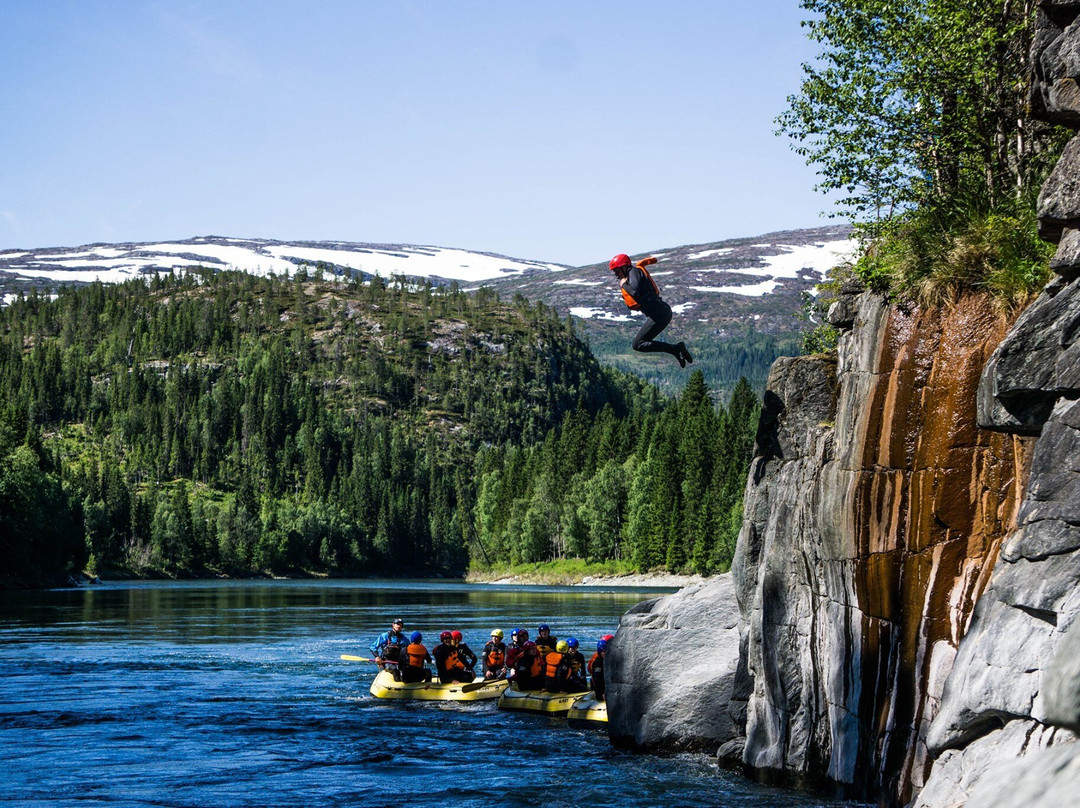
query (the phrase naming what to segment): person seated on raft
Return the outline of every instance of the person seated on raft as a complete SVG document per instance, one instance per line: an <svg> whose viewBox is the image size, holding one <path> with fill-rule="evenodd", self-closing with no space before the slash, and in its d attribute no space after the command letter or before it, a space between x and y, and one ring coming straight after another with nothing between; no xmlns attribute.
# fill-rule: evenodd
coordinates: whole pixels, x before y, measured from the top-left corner
<svg viewBox="0 0 1080 808"><path fill-rule="evenodd" d="M524 645L528 640L528 633L525 629L516 628L511 631L511 645L507 648L506 656L507 678L511 680L515 679L516 675L516 665L524 650Z"/></svg>
<svg viewBox="0 0 1080 808"><path fill-rule="evenodd" d="M566 672L563 662L569 650L568 642L564 641L558 641L555 648L545 653L541 647L537 646L543 657L545 666L544 690L555 693L563 691Z"/></svg>
<svg viewBox="0 0 1080 808"><path fill-rule="evenodd" d="M577 680L567 685L571 688L568 692L580 692L588 690L586 670L586 660L579 650L579 641L574 637L568 637L566 641L569 648L567 655L567 661L570 672L567 677ZM579 684L584 686L578 688Z"/></svg>
<svg viewBox="0 0 1080 808"><path fill-rule="evenodd" d="M584 658L571 650L564 655L563 661L560 665L557 674L557 680L562 693L582 693L588 691L589 687L585 670Z"/></svg>
<svg viewBox="0 0 1080 808"><path fill-rule="evenodd" d="M599 643L598 641L597 650L588 661L587 666L587 671L590 676L592 675L595 662L600 658ZM605 642L605 645L613 639L614 635L610 634L602 636L600 642Z"/></svg>
<svg viewBox="0 0 1080 808"><path fill-rule="evenodd" d="M397 672L401 649L407 645L409 641L403 631L403 619L395 618L392 622L391 629L381 634L370 647L375 662L383 669L392 671L396 679L401 679Z"/></svg>
<svg viewBox="0 0 1080 808"><path fill-rule="evenodd" d="M515 662L514 673L514 680L518 690L539 690L543 688L545 682L544 678L545 668L544 660L536 644L530 640L524 643L522 653Z"/></svg>
<svg viewBox="0 0 1080 808"><path fill-rule="evenodd" d="M472 682L475 678L474 672L466 667L457 650L452 643L453 637L451 631L443 631L440 635L440 644L433 649L432 653L440 682L444 684L456 682Z"/></svg>
<svg viewBox="0 0 1080 808"><path fill-rule="evenodd" d="M592 675L592 688L597 700L605 700L604 666L606 651L608 640L601 639L597 644L596 648L596 652L590 660L589 664L589 668Z"/></svg>
<svg viewBox="0 0 1080 808"><path fill-rule="evenodd" d="M541 653L546 653L550 651L555 650L557 642L557 637L551 635L549 626L546 624L541 624L538 628L538 637L535 644L541 649Z"/></svg>
<svg viewBox="0 0 1080 808"><path fill-rule="evenodd" d="M399 667L400 673L400 681L407 683L418 682L430 682L432 678L432 671L425 666L433 661L427 649L422 643L422 634L416 630L409 637L410 643L403 649L402 662Z"/></svg>
<svg viewBox="0 0 1080 808"><path fill-rule="evenodd" d="M490 640L483 649L483 674L485 679L502 679L507 677L507 648L503 640L503 633L501 629L493 629Z"/></svg>
<svg viewBox="0 0 1080 808"><path fill-rule="evenodd" d="M478 660L475 654L464 640L462 632L458 630L451 631L453 645L456 649L459 657L468 670L474 671Z"/></svg>

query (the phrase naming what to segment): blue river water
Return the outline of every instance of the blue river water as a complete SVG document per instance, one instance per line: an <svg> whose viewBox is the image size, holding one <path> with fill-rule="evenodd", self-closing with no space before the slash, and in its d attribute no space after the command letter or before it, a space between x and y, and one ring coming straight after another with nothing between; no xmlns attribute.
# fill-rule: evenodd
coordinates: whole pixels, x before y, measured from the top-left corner
<svg viewBox="0 0 1080 808"><path fill-rule="evenodd" d="M425 581L357 581L131 582L43 592L0 592L0 804L47 806L452 806L832 806L841 804L804 794L760 786L721 768L707 755L639 756L613 749L602 731L569 728L564 720L499 711L493 702L465 704L376 700L368 692L375 666L339 660L342 653L368 656L368 645L395 615L432 639L443 629L460 629L476 651L492 630L549 623L557 636L577 635L588 654L598 637L615 629L619 616L632 605L661 591L591 588L485 586Z"/></svg>

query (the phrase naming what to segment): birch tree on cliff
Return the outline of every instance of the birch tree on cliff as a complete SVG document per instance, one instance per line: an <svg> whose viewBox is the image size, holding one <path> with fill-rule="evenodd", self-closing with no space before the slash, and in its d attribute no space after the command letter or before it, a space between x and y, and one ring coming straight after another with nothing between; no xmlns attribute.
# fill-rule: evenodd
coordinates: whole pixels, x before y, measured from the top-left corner
<svg viewBox="0 0 1080 808"><path fill-rule="evenodd" d="M1027 102L1035 0L988 0L976 4L951 0L802 0L801 6L813 15L804 24L811 39L823 46L816 62L803 65L805 80L776 122L793 140L795 150L818 168L820 189L835 195L838 205L857 222L868 249L855 271L877 288L905 292L929 302L968 288L988 290L1010 307L1021 305L1046 279L1048 255L1036 236L1034 201L1041 183L1064 143L1062 133L1032 118Z"/></svg>
<svg viewBox="0 0 1080 808"><path fill-rule="evenodd" d="M1031 120L1026 105L1034 0L989 0L979 3L957 3L946 0L805 0L800 5L815 15L804 23L810 38L824 47L816 63L803 65L805 76L800 92L789 98L789 109L778 118L779 127L794 139L797 151L818 167L823 189L840 192L840 203L858 215L888 216L908 207L960 199L992 207L1007 198L1033 190L1045 172L1045 128Z"/></svg>

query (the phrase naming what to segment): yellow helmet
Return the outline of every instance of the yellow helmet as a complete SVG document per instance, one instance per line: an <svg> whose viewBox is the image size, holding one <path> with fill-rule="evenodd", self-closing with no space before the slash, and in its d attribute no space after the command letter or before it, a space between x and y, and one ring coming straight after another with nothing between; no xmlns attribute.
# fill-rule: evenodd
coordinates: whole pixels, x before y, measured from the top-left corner
<svg viewBox="0 0 1080 808"><path fill-rule="evenodd" d="M556 645L556 652L564 654L568 652L569 648L568 643L564 640L559 640Z"/></svg>
<svg viewBox="0 0 1080 808"><path fill-rule="evenodd" d="M501 640L504 635L502 629L495 629L491 632L491 636Z"/></svg>

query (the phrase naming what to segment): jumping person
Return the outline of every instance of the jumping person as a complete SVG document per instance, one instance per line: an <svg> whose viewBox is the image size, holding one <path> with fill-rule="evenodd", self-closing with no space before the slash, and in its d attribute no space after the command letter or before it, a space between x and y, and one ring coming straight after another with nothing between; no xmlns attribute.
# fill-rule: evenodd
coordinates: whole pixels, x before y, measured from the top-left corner
<svg viewBox="0 0 1080 808"><path fill-rule="evenodd" d="M654 339L671 323L672 309L660 296L658 286L645 267L656 263L658 259L650 257L633 264L627 254L618 254L609 263L609 269L619 278L622 295L626 304L632 310L641 311L647 318L632 343L633 350L641 352L666 352L674 356L682 366L694 362L683 341L674 345Z"/></svg>

